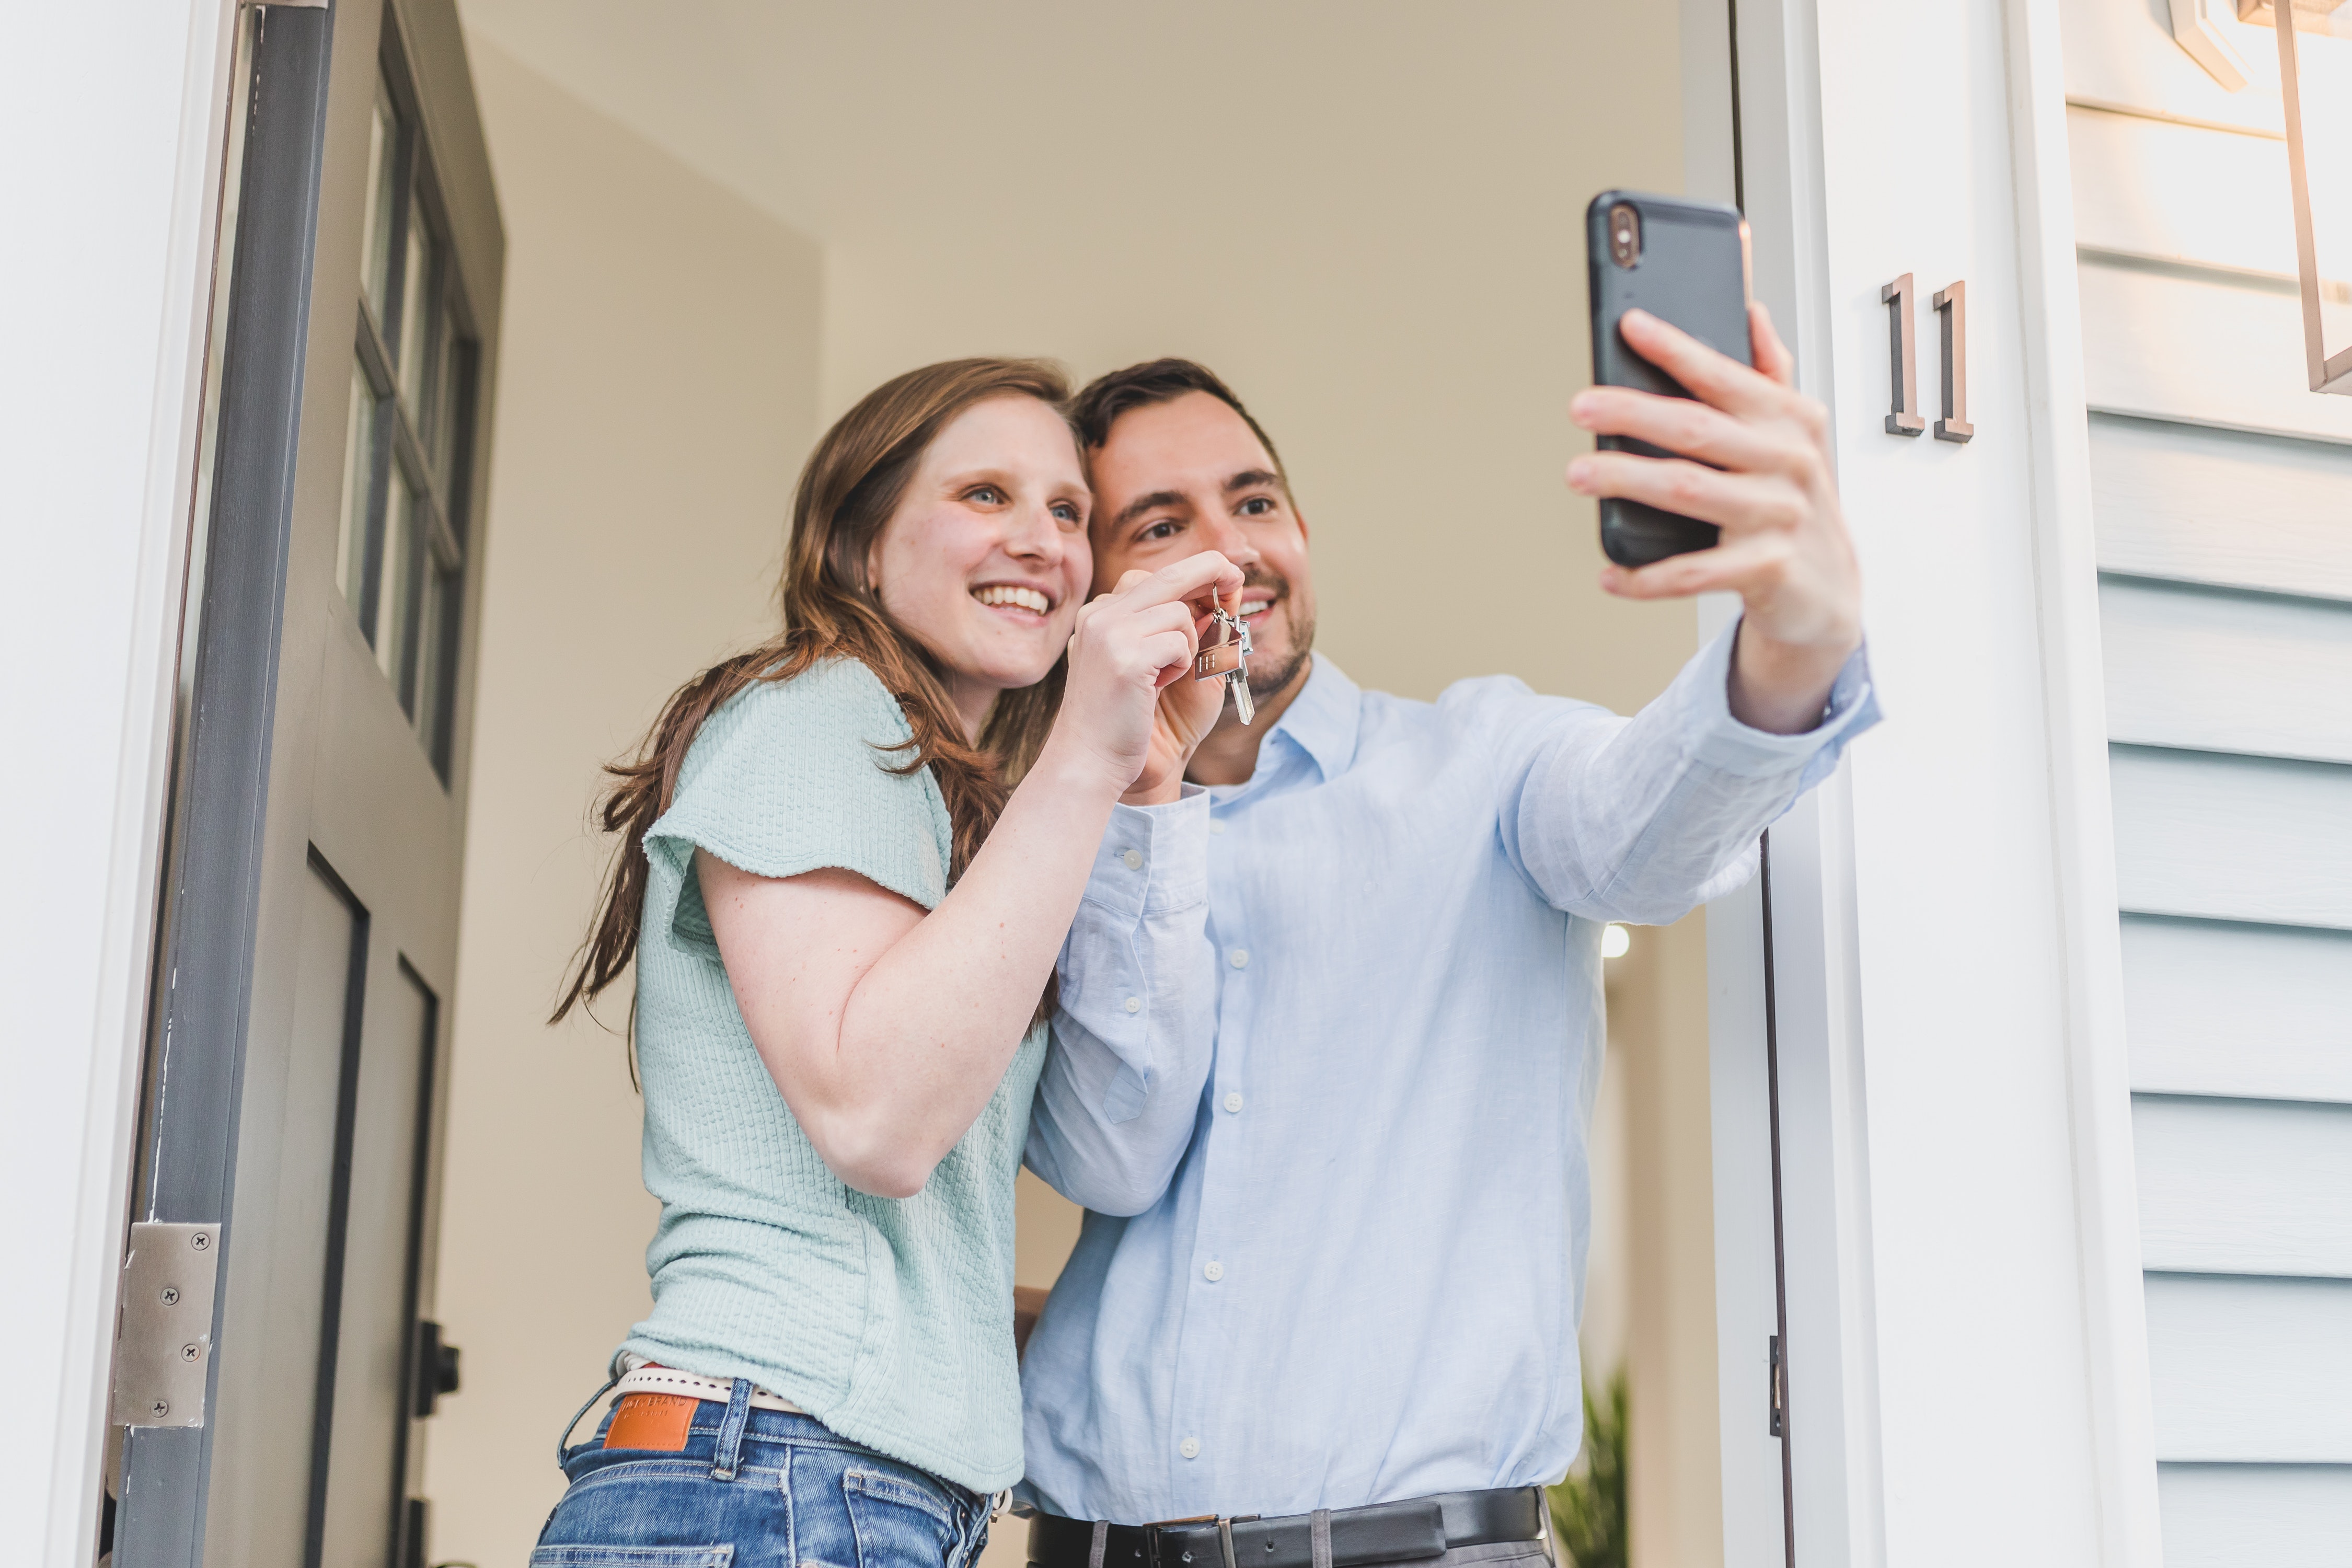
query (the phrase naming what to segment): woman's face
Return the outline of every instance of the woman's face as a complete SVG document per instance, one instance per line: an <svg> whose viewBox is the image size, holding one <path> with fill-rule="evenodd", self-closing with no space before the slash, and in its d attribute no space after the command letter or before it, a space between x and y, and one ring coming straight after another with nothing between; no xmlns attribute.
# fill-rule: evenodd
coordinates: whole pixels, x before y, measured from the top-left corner
<svg viewBox="0 0 2352 1568"><path fill-rule="evenodd" d="M1087 522L1091 500L1072 435L1056 411L1027 395L1004 395L973 405L947 424L922 456L903 496L872 547L867 570L884 611L940 662L958 710L974 728L998 691L1034 685L1049 672L1072 636L1078 606L1092 576Z"/></svg>

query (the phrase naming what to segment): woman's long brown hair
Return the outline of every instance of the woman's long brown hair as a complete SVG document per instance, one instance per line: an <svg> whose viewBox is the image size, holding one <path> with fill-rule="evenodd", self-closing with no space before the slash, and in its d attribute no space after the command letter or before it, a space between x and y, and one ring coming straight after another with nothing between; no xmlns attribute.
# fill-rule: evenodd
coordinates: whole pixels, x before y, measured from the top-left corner
<svg viewBox="0 0 2352 1568"><path fill-rule="evenodd" d="M867 574L871 547L898 505L926 448L951 419L981 400L1024 395L1063 411L1070 391L1058 367L1043 361L977 358L941 363L902 374L868 394L825 433L803 469L796 489L781 594L784 627L774 638L705 670L673 694L634 759L607 765L610 783L596 813L605 832L621 836L590 932L574 956L552 1023L597 996L626 971L637 950L648 875L646 831L669 807L687 753L708 716L755 681L790 679L825 658L855 658L866 665L898 700L912 732L900 773L930 767L953 825L950 882L961 875L993 826L1013 784L1034 759L1051 726L1066 675L1062 661L1037 685L1001 695L976 745L968 742L931 655L885 613Z"/></svg>

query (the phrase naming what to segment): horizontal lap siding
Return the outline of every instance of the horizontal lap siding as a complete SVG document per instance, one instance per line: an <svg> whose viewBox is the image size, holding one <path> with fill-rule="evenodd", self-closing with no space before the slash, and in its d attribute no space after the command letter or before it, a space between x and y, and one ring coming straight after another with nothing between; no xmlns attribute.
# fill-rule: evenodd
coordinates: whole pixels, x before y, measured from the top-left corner
<svg viewBox="0 0 2352 1568"><path fill-rule="evenodd" d="M2150 1271L2146 1281L2159 1460L2279 1464L2342 1463L2352 1451L2352 1280L2323 1280Z"/></svg>
<svg viewBox="0 0 2352 1568"><path fill-rule="evenodd" d="M2167 1568L2293 1568L2352 1563L2352 400L2306 392L2283 142L2082 107L2070 111L2127 1022ZM2110 63L2095 97L2123 98L2135 69L2109 47L2141 24L2125 0L2069 0Z"/></svg>
<svg viewBox="0 0 2352 1568"><path fill-rule="evenodd" d="M2153 1270L2352 1279L2352 1105L2139 1095L2134 1104L2144 1265Z"/></svg>
<svg viewBox="0 0 2352 1568"><path fill-rule="evenodd" d="M2343 1568L2352 1537L2352 1466L2161 1464L2158 1475L2167 1568Z"/></svg>
<svg viewBox="0 0 2352 1568"><path fill-rule="evenodd" d="M2126 915L2121 931L2132 1083L2136 1091L2352 1103L2352 932Z"/></svg>

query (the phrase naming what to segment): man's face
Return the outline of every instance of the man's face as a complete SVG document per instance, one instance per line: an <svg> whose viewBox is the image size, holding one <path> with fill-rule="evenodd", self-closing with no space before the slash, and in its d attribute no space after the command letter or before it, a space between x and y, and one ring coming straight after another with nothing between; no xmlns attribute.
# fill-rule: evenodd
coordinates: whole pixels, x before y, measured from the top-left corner
<svg viewBox="0 0 2352 1568"><path fill-rule="evenodd" d="M1122 414L1111 426L1105 445L1089 455L1096 501L1093 525L1096 594L1111 590L1128 570L1153 570L1205 550L1219 551L1245 573L1242 612L1252 634L1251 690L1262 702L1286 688L1304 664L1314 638L1315 603L1305 523L1294 508L1269 453L1240 416L1218 398L1198 392Z"/></svg>

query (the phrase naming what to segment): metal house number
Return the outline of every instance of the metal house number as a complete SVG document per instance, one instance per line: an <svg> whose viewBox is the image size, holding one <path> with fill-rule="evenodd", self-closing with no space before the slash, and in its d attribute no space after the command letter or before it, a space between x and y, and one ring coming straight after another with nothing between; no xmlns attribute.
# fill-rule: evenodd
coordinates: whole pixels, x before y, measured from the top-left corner
<svg viewBox="0 0 2352 1568"><path fill-rule="evenodd" d="M1920 436L1928 427L1918 405L1916 353L1914 321L1915 276L1907 272L1882 288L1882 301L1889 308L1891 404L1884 426L1888 434L1907 437ZM1939 318L1941 359L1940 415L1933 426L1936 439L1959 444L1969 442L1976 432L1967 415L1966 281L1957 280L1933 296L1932 304Z"/></svg>

